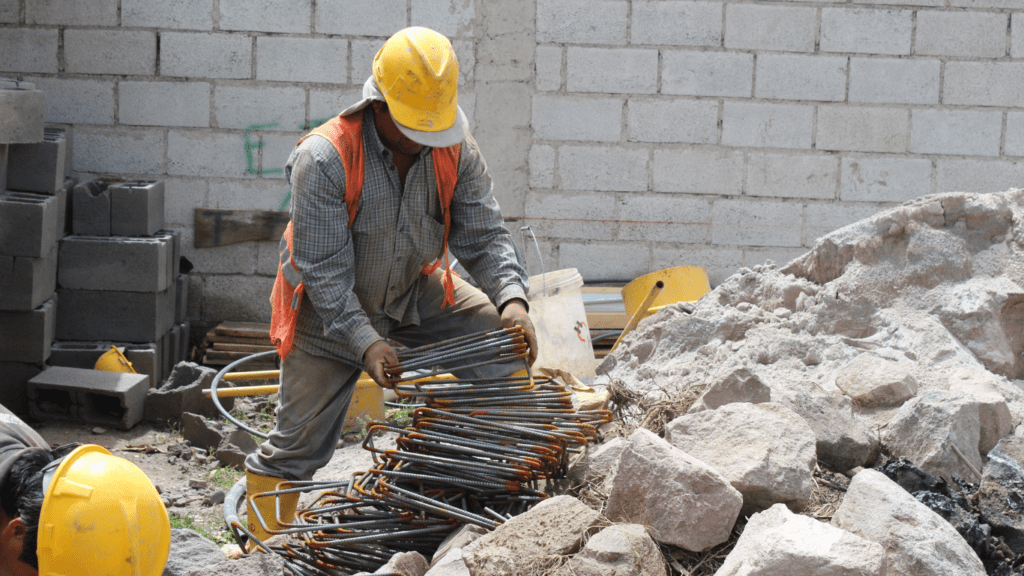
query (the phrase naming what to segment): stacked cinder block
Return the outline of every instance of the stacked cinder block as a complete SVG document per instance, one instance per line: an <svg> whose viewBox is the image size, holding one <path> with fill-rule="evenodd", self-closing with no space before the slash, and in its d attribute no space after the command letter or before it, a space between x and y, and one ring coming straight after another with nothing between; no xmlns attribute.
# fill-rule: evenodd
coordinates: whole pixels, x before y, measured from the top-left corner
<svg viewBox="0 0 1024 576"><path fill-rule="evenodd" d="M186 356L189 327L185 319L188 279L179 273L181 235L179 231L164 230L164 185L162 181L119 181L93 178L76 185L72 195L72 234L60 242L57 270L58 298L56 337L50 360L50 365L75 368L90 368L112 345L120 347L137 372L149 376L148 386L158 387L174 366Z"/></svg>
<svg viewBox="0 0 1024 576"><path fill-rule="evenodd" d="M28 407L27 382L42 371L50 355L55 331L56 309L55 291L59 239L64 235L67 192L64 180L65 143L62 131L44 129L45 95L29 83L0 78L0 222L0 398L5 406L16 412L25 413Z"/></svg>

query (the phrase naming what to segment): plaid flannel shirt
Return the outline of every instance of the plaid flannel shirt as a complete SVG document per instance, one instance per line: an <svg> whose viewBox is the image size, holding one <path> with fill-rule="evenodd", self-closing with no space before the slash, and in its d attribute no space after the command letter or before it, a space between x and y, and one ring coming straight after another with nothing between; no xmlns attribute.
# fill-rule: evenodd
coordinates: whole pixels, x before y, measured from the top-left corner
<svg viewBox="0 0 1024 576"><path fill-rule="evenodd" d="M344 200L346 180L342 161L330 142L318 136L305 139L290 155L285 170L292 189L293 259L302 271L305 292L298 319L294 344L311 354L329 357L360 366L366 349L377 340L386 339L390 328L419 324L417 304L421 283L429 280L420 270L441 256L444 227L430 147L422 150L407 175L403 192L390 152L378 137L369 108L364 112L363 131L366 170L357 215L350 229ZM462 143L457 184L451 206L449 249L472 276L492 302L499 307L515 297L525 300L529 277L516 258L510 233L505 229L484 159L474 139L469 134Z"/></svg>

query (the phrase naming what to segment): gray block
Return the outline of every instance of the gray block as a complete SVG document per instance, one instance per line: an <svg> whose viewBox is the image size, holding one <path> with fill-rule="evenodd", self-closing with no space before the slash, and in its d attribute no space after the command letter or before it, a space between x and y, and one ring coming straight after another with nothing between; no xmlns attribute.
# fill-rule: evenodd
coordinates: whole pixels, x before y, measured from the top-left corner
<svg viewBox="0 0 1024 576"><path fill-rule="evenodd" d="M177 275L175 293L176 297L175 310L175 323L179 324L185 322L187 318L187 305L189 281L187 274Z"/></svg>
<svg viewBox="0 0 1024 576"><path fill-rule="evenodd" d="M0 362L0 404L16 414L23 415L29 415L29 405L27 391L28 381L37 375L43 370L43 366L38 364L15 362Z"/></svg>
<svg viewBox="0 0 1024 576"><path fill-rule="evenodd" d="M0 361L8 361L43 364L49 357L54 336L57 304L55 296L32 311L0 311Z"/></svg>
<svg viewBox="0 0 1024 576"><path fill-rule="evenodd" d="M0 310L32 311L53 295L56 287L57 257L58 250L54 247L43 258L32 258L17 256L0 256Z"/></svg>
<svg viewBox="0 0 1024 576"><path fill-rule="evenodd" d="M167 260L167 276L170 282L174 282L178 275L178 260L180 253L180 238L175 237L175 231L161 230L154 234L151 238L158 239L167 242L170 247L170 251Z"/></svg>
<svg viewBox="0 0 1024 576"><path fill-rule="evenodd" d="M134 370L138 373L150 376L150 387L158 387L168 373L163 370L164 363L160 348L157 343L134 344L124 344L124 353L126 357L132 364Z"/></svg>
<svg viewBox="0 0 1024 576"><path fill-rule="evenodd" d="M181 330L182 336L178 353L178 362L187 361L189 360L188 355L190 348L190 322L186 321L179 324Z"/></svg>
<svg viewBox="0 0 1024 576"><path fill-rule="evenodd" d="M164 183L160 181L132 181L134 182L114 183L110 185L111 213L111 234L118 236L148 236L154 234L164 227Z"/></svg>
<svg viewBox="0 0 1024 576"><path fill-rule="evenodd" d="M27 382L31 416L44 419L69 417L87 423L113 426L128 430L142 419L146 395L149 387L148 376L141 374L110 372L76 368L50 367Z"/></svg>
<svg viewBox="0 0 1024 576"><path fill-rule="evenodd" d="M42 141L44 136L45 96L43 92L38 90L6 89L0 89L0 144L33 143Z"/></svg>
<svg viewBox="0 0 1024 576"><path fill-rule="evenodd" d="M174 423L181 422L183 413L197 414L209 418L216 418L221 415L211 400L203 396L202 390L209 387L218 371L189 362L182 362L175 365L166 382L161 386L148 392L145 407L145 420L166 423ZM233 409L234 398L220 398L223 406L229 411Z"/></svg>
<svg viewBox="0 0 1024 576"><path fill-rule="evenodd" d="M64 233L64 215L66 208L66 195L61 191L54 195L43 195L24 192L0 191L0 254L11 256L24 256L38 258L45 256Z"/></svg>
<svg viewBox="0 0 1024 576"><path fill-rule="evenodd" d="M162 364L162 372L169 375L175 363L174 360L174 348L175 342L172 335L173 331L173 326L172 329L168 330L162 337L159 342L159 347L161 352Z"/></svg>
<svg viewBox="0 0 1024 576"><path fill-rule="evenodd" d="M72 202L72 230L75 235L110 236L110 212L111 208L109 188L110 182L93 179L84 181L74 186Z"/></svg>
<svg viewBox="0 0 1024 576"><path fill-rule="evenodd" d="M43 142L28 144L10 144L6 182L9 190L33 192L51 195L63 187L66 155L66 144L64 129L45 128Z"/></svg>
<svg viewBox="0 0 1024 576"><path fill-rule="evenodd" d="M62 186L62 195L65 199L64 230L61 236L69 235L73 233L73 219L72 214L74 190L76 179L71 177L66 177Z"/></svg>
<svg viewBox="0 0 1024 576"><path fill-rule="evenodd" d="M6 182L7 178L6 172L9 153L9 145L4 144L0 144L0 182Z"/></svg>
<svg viewBox="0 0 1024 576"><path fill-rule="evenodd" d="M162 369L163 362L159 347L156 343L132 343L101 341L67 341L57 340L52 345L50 358L47 363L51 366L56 366L93 369L100 356L114 346L119 348L131 364L136 373L148 375L150 382L159 382L163 377Z"/></svg>
<svg viewBox="0 0 1024 576"><path fill-rule="evenodd" d="M105 340L136 343L157 342L170 328L173 318L168 305L169 291L144 293L137 292L80 290L58 289L57 294L60 300L57 317L57 338L63 340Z"/></svg>
<svg viewBox="0 0 1024 576"><path fill-rule="evenodd" d="M67 236L60 243L58 273L58 284L64 289L109 290L133 292L160 292L174 286L174 277L168 275L168 263L172 257L172 240L169 236L161 238L134 238L114 236L105 237L89 236Z"/></svg>

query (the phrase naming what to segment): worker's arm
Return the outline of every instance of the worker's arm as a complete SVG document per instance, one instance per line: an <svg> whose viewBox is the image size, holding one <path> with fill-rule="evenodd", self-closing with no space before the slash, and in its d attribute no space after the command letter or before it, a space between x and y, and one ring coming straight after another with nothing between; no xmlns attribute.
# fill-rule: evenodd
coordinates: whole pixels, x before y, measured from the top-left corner
<svg viewBox="0 0 1024 576"><path fill-rule="evenodd" d="M355 275L354 251L345 202L345 177L343 165L332 145L323 138L312 136L294 150L288 161L286 171L292 190L293 258L301 270L306 293L323 324L327 336L342 344L357 359L361 359L372 344L382 339L370 323L354 291Z"/></svg>

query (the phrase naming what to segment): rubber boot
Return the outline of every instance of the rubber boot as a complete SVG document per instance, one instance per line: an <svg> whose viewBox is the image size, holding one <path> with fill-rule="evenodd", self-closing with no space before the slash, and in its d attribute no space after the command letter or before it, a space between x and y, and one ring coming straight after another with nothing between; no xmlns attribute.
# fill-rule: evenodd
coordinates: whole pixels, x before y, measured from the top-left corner
<svg viewBox="0 0 1024 576"><path fill-rule="evenodd" d="M278 530L282 528L278 520L285 523L293 522L300 493L281 494L275 497L264 497L255 499L255 504L267 528L271 530ZM246 478L247 528L262 542L273 535L264 529L253 509L253 496L264 492L276 491L279 483L287 481L283 478L260 475L247 470ZM252 552L256 544L250 541L247 552ZM280 508L278 516L278 501Z"/></svg>

